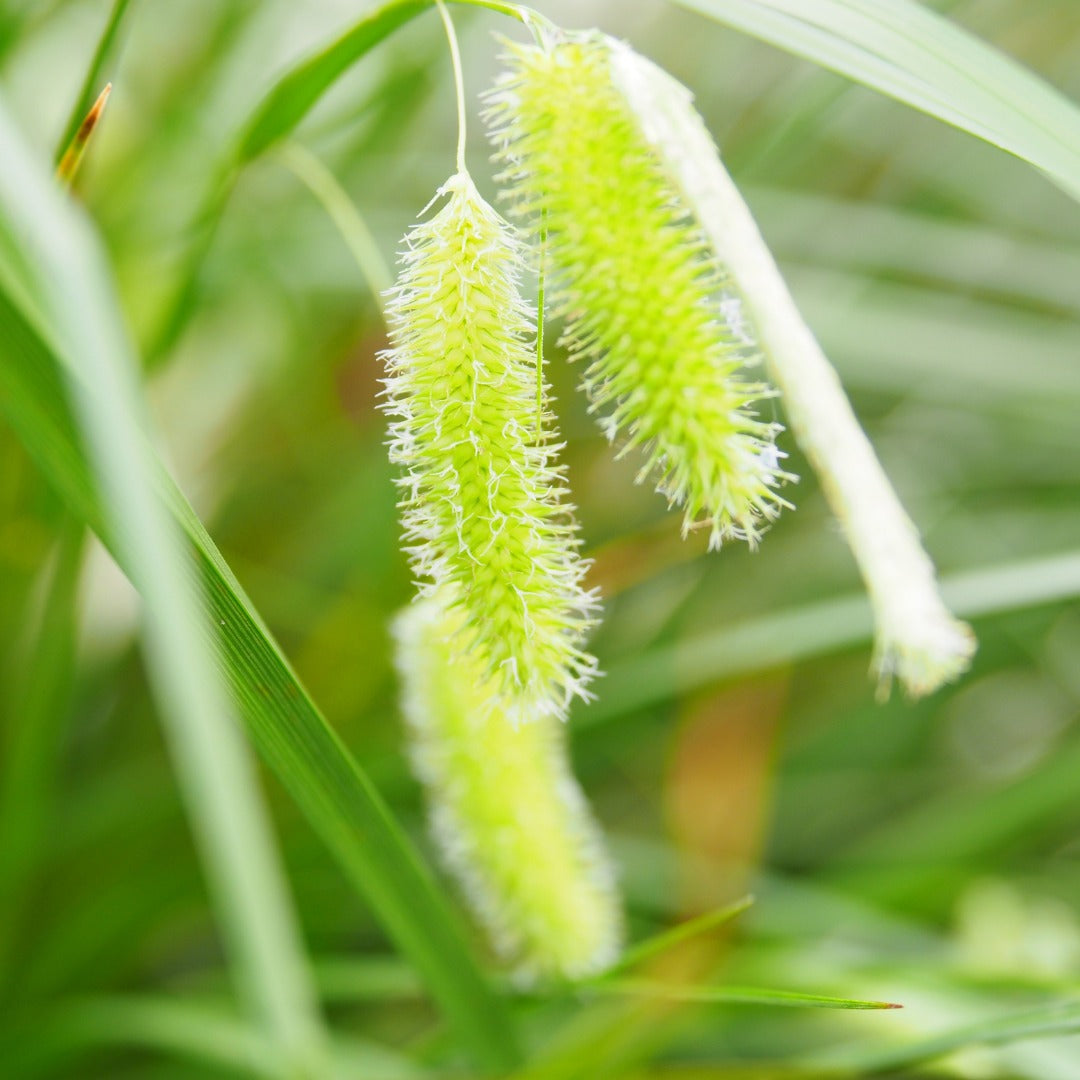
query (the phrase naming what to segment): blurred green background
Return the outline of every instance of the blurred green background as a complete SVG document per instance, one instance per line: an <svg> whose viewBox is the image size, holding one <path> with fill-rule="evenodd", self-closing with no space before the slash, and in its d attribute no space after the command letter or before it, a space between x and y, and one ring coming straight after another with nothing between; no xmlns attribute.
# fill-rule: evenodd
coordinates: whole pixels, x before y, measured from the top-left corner
<svg viewBox="0 0 1080 1080"><path fill-rule="evenodd" d="M696 978L904 1003L904 1011L846 1013L725 1005L542 1001L521 1006L532 1043L552 1052L551 1076L775 1077L876 1074L1080 1080L1080 1037L1018 1038L907 1066L902 1050L969 1025L1006 1035L1005 1019L1070 1000L1080 987L1080 613L1075 602L1010 604L993 598L1006 569L1021 595L1053 587L1080 557L1080 209L1026 165L942 124L742 35L660 2L545 1L537 6L561 25L602 28L627 40L688 84L944 577L976 617L980 648L970 675L924 702L874 701L866 609L854 565L811 474L787 435L797 502L753 553L734 545L709 555L647 487L634 487L634 461L613 462L552 336L550 356L573 492L605 608L594 646L608 675L570 723L575 764L620 865L633 940L753 891L758 901L721 939L709 938L681 958ZM224 145L278 71L355 19L357 5L336 0L133 0L109 73L115 91L76 185L108 248L170 466L313 697L423 846L420 795L404 764L387 623L410 596L377 397L384 336L378 306L333 222L276 151L245 169L226 206L193 289L177 296ZM0 830L6 874L0 914L0 1076L160 1077L236 1075L160 1053L95 1047L93 1034L49 1034L54 1008L87 995L152 992L220 999L226 984L220 943L135 643L137 599L100 547L72 556L79 535L13 434L0 426ZM445 39L433 11L402 29L338 82L294 136L335 173L391 263L405 230L452 169L456 124ZM440 1062L440 1022L425 994L271 775L264 782L308 945L334 1028ZM28 138L50 156L77 95L110 5L76 0L9 1L0 8L0 89ZM964 0L935 6L1080 98L1080 6L1073 0ZM498 69L492 30L518 37L521 29L488 13L456 11L472 108L468 161L483 192L495 191L474 99ZM56 568L71 574L76 610L42 603Z"/></svg>

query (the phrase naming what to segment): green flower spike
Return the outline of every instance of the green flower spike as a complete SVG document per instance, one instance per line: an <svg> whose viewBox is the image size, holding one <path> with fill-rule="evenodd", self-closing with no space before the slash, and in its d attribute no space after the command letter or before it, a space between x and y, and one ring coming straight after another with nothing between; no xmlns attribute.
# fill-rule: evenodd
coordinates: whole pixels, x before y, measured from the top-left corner
<svg viewBox="0 0 1080 1080"><path fill-rule="evenodd" d="M495 690L474 655L459 651L460 636L469 632L459 605L447 612L438 594L411 605L395 621L398 666L403 680L403 710L410 730L413 766L426 791L431 829L448 870L455 876L499 956L513 965L523 983L550 978L578 978L603 969L616 958L620 946L622 920L612 872L600 835L568 764L562 724L548 716L517 726L487 704Z"/></svg>
<svg viewBox="0 0 1080 1080"><path fill-rule="evenodd" d="M391 346L384 408L392 418L390 458L406 470L401 480L405 539L422 594L440 588L459 614L459 653L469 650L477 673L492 692L493 705L512 721L546 715L564 718L571 698L587 696L586 685L595 673L596 661L582 649L596 599L581 586L585 570L561 468L553 463L557 450L543 391L538 414L536 357L529 343L537 323L517 287L525 266L522 246L504 220L481 198L467 174L460 172L444 184L445 206L410 232L401 272L388 304Z"/></svg>
<svg viewBox="0 0 1080 1080"><path fill-rule="evenodd" d="M765 383L743 379L739 370L758 358L739 318L739 298L726 287L724 272L615 80L611 39L595 34L554 37L547 47L510 44L509 68L489 95L488 115L515 213L536 225L546 221L555 313L568 319L565 340L573 356L588 360L583 382L609 439L623 433L627 449L641 445L647 458L638 480L655 474L660 492L684 509L684 531L700 520L709 527L711 547L730 537L756 541L763 526L786 504L774 489L784 478L774 440L780 426L755 418L753 405L774 393Z"/></svg>
<svg viewBox="0 0 1080 1080"><path fill-rule="evenodd" d="M611 43L615 76L647 137L740 289L745 317L760 344L772 379L780 389L793 433L817 474L862 572L873 607L877 629L874 664L883 697L895 675L912 698L927 694L966 671L976 646L970 627L951 616L938 590L934 567L851 407L837 375L798 310L744 200L728 174L687 89L656 66L624 45Z"/></svg>

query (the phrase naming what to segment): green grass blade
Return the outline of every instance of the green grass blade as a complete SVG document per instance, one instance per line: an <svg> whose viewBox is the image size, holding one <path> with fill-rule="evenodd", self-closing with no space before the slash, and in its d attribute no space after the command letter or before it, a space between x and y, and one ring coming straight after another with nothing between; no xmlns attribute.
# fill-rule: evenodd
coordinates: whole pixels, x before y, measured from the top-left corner
<svg viewBox="0 0 1080 1080"><path fill-rule="evenodd" d="M815 1008L864 1011L897 1009L903 1007L895 1003L857 999L850 999L788 991L736 986L715 986L669 983L640 979L612 979L588 985L588 993L599 996L620 996L643 997L697 1004L773 1006L791 1008Z"/></svg>
<svg viewBox="0 0 1080 1080"><path fill-rule="evenodd" d="M275 83L256 109L240 141L237 155L240 162L247 162L292 131L333 83L359 59L401 26L432 5L432 0L393 0L361 19L335 40L294 67Z"/></svg>
<svg viewBox="0 0 1080 1080"><path fill-rule="evenodd" d="M68 188L72 187L85 155L90 141L100 122L113 87L110 83L105 86L80 125L67 148L63 153L56 168L56 175L61 184Z"/></svg>
<svg viewBox="0 0 1080 1080"><path fill-rule="evenodd" d="M1038 168L1071 197L1080 200L1080 108L1019 63L947 19L911 0L674 0L679 3L861 83L1010 152Z"/></svg>
<svg viewBox="0 0 1080 1080"><path fill-rule="evenodd" d="M392 938L418 968L478 1064L497 1070L513 1063L517 1056L506 1007L479 971L447 901L365 774L361 771L311 701L183 496L160 469L157 478L160 494L187 535L193 549L214 624L219 627L219 662L258 750L279 777L362 896L366 897ZM72 510L110 543L64 393L61 365L21 298L0 286L0 409L41 469Z"/></svg>
<svg viewBox="0 0 1080 1080"><path fill-rule="evenodd" d="M82 85L56 147L55 161L58 166L66 151L72 144L86 116L106 81L104 72L109 62L125 16L131 0L114 0L108 19L88 68Z"/></svg>
<svg viewBox="0 0 1080 1080"><path fill-rule="evenodd" d="M870 640L872 624L868 602L859 594L760 616L674 646L663 646L607 666L606 693L579 714L582 723L596 723L684 694L724 678L756 672L821 655ZM971 618L1080 597L1080 552L1013 562L1000 566L956 573L941 580L942 593L951 610L964 617Z"/></svg>
<svg viewBox="0 0 1080 1080"><path fill-rule="evenodd" d="M755 898L746 896L732 903L683 922L646 940L626 949L616 965L593 981L607 981L618 973L638 966L689 940L711 932L737 918L752 907Z"/></svg>
<svg viewBox="0 0 1080 1080"><path fill-rule="evenodd" d="M321 1060L322 1029L287 890L252 769L224 685L215 670L213 655L180 533L161 505L155 489L156 464L148 452L134 359L111 288L110 274L93 232L24 145L8 117L0 109L0 155L6 166L0 181L0 215L19 225L27 252L28 283L71 374L66 388L101 495L102 510L119 555L143 598L143 644L149 675L232 959L248 999L280 1054L303 1076Z"/></svg>
<svg viewBox="0 0 1080 1080"><path fill-rule="evenodd" d="M16 980L8 952L18 939L37 872L41 844L46 835L55 794L60 744L70 704L75 658L75 598L84 540L84 529L69 518L63 525L48 575L47 589L32 646L13 679L15 688L0 761L0 993L8 991Z"/></svg>

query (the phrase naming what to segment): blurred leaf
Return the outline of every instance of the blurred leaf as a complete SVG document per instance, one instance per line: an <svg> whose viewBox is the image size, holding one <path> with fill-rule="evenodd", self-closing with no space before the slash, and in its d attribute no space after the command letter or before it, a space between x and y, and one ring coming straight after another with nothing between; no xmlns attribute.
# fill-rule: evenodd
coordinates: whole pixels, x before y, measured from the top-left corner
<svg viewBox="0 0 1080 1080"><path fill-rule="evenodd" d="M433 4L433 0L394 0L363 17L335 40L291 69L273 85L256 109L241 138L237 155L240 162L247 162L293 130L329 87L353 64L397 29Z"/></svg>
<svg viewBox="0 0 1080 1080"><path fill-rule="evenodd" d="M746 194L774 250L783 262L842 268L860 273L866 286L866 278L886 274L961 291L973 290L993 297L1000 304L1027 305L1080 317L1080 294L1073 282L1080 278L1080 248L1059 241L1033 240L1011 231L878 202L836 199L770 187L751 188Z"/></svg>
<svg viewBox="0 0 1080 1080"><path fill-rule="evenodd" d="M210 647L201 600L189 586L192 571L178 530L154 490L157 464L149 454L135 364L98 237L26 146L0 105L0 218L24 252L24 284L66 367L66 391L101 498L102 517L130 577L142 595L143 648L148 674L233 966L248 1003L264 1025L264 1035L293 1069L302 1070L321 1062L323 1031L284 875L250 761Z"/></svg>
<svg viewBox="0 0 1080 1080"><path fill-rule="evenodd" d="M1009 57L951 21L910 0L674 0L679 3L846 76L1002 148L1042 170L1064 191L1080 201L1080 109L1056 90Z"/></svg>
<svg viewBox="0 0 1080 1080"><path fill-rule="evenodd" d="M7 990L13 980L9 962L9 951L15 943L29 897L55 793L64 723L68 715L74 670L75 636L75 597L84 539L82 527L65 521L49 572L41 618L28 656L13 681L16 685L0 765L0 988Z"/></svg>
<svg viewBox="0 0 1080 1080"><path fill-rule="evenodd" d="M622 714L692 691L724 678L752 673L835 651L870 639L872 628L868 602L859 594L748 619L699 638L657 648L607 666L604 695L579 713L581 724L600 723ZM952 611L970 618L1031 606L1055 602L1080 596L1080 554L1069 554L1012 562L1005 565L957 573L942 579L942 592Z"/></svg>
<svg viewBox="0 0 1080 1080"><path fill-rule="evenodd" d="M477 1061L491 1067L503 1067L514 1058L513 1041L505 1009L477 968L444 897L373 787L315 708L184 497L143 446L158 496L191 542L218 637L219 662L254 741L399 946L416 964ZM72 508L104 537L123 564L131 545L120 545L121 536L107 528L68 409L60 370L90 399L96 394L54 349L38 327L25 296L13 292L0 287L0 406L27 449Z"/></svg>
<svg viewBox="0 0 1080 1080"><path fill-rule="evenodd" d="M42 1016L22 1017L20 1034L0 1042L7 1068L23 1078L49 1073L70 1059L77 1059L89 1049L138 1048L176 1056L195 1066L223 1068L240 1075L265 1080L296 1080L297 1075L264 1035L230 1013L226 1008L178 999L130 996L122 998L107 997L67 1003ZM367 1080L409 1080L426 1074L405 1057L372 1043L359 1040L338 1040L333 1049L334 1075L363 1077Z"/></svg>

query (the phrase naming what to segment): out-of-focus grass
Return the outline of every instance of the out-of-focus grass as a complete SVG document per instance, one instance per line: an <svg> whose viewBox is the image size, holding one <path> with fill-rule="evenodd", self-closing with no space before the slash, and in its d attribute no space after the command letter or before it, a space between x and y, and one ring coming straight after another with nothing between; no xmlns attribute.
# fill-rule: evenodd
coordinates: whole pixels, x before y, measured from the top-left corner
<svg viewBox="0 0 1080 1080"><path fill-rule="evenodd" d="M691 85L791 282L947 579L963 584L982 644L971 675L926 702L875 704L856 573L805 465L793 451L798 512L784 516L755 555L735 548L708 556L604 445L572 387L578 375L550 350L575 498L608 602L596 645L607 671L598 705L571 720L577 769L616 845L635 941L753 890L757 905L719 935L687 943L677 958L688 979L902 1002L906 1009L873 1015L633 1000L529 999L516 1006L535 1076L814 1076L939 1067L956 1075L1072 1080L1080 1074L1068 1003L1078 994L1080 620L1068 581L1080 546L1079 208L1028 166L939 123L681 9L598 2L537 4L553 20L620 33ZM383 336L376 305L333 223L292 172L268 154L239 174L187 299L173 308L231 142L277 72L357 17L351 6L223 0L161 6L132 0L107 76L115 92L79 179L79 197L101 228L141 354L157 354L149 390L166 457L244 587L330 722L422 845L418 796L403 764L386 623L410 594L375 398ZM65 511L12 432L0 429L0 633L4 870L0 1041L24 1075L145 1077L237 1075L236 1054L260 1056L225 999L224 960L137 652L128 587L95 556L81 563L75 623L67 600L76 564ZM408 224L452 166L454 109L438 20L428 15L399 30L331 89L293 136L333 170L389 259ZM357 1070L453 1068L461 1060L428 997L276 781L266 778L278 836L338 1052ZM0 92L41 154L50 157L77 100L108 3L7 4L0 19ZM1069 0L969 0L940 7L1071 94L1080 96L1080 14ZM489 14L457 12L471 92L495 70L489 31L518 32ZM169 1032L199 1032L219 1052L176 1066ZM493 189L477 124L469 156L483 190ZM37 1026L71 1035L54 1057L36 1045ZM992 602L994 584L1041 598L1038 603ZM918 1057L957 1046L940 1067Z"/></svg>

